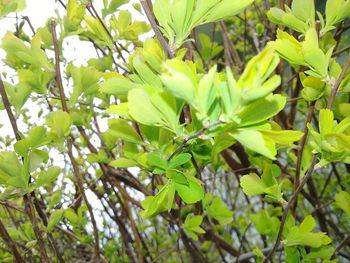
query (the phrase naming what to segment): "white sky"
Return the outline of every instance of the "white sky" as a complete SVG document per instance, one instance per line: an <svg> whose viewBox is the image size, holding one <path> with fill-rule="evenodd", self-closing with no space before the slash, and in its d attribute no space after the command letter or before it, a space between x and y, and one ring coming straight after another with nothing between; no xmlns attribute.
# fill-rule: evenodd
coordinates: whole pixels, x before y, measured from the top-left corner
<svg viewBox="0 0 350 263"><path fill-rule="evenodd" d="M62 18L66 12L61 5L55 0L26 0L27 4L26 9L18 14L18 17L24 16L28 16L32 24L35 29L44 26L48 18L53 17L57 17L57 11ZM64 48L64 57L69 61L73 61L75 65L79 65L86 64L86 61L90 58L96 57L96 53L91 44L85 41L79 41L77 37L72 37L65 39L65 43L69 44L69 48ZM0 19L0 41L5 34L8 31L15 32L15 14L11 13L7 17ZM11 126L6 113L4 109L0 113L0 136L3 137L9 134L12 138L14 137ZM0 47L0 75L4 72L10 74L14 74L13 70L6 67L2 61L6 54ZM119 7L132 13L133 20L145 20L135 9L131 7L131 4L130 4ZM55 155L55 164L63 168L65 160L57 151L50 153ZM29 108L29 115L33 116L34 121L38 110L30 101L26 103L25 107ZM88 198L94 207L96 208L100 206L99 202L92 192L88 191ZM93 2L96 10L100 11L103 5L103 0L94 0ZM18 120L19 129L23 132L26 131L26 126ZM26 33L30 36L33 36L27 23L24 28ZM100 227L102 227L102 217L96 215L96 218ZM66 4L67 0L62 1ZM139 1L135 0L131 3ZM103 131L106 127L102 127Z"/></svg>

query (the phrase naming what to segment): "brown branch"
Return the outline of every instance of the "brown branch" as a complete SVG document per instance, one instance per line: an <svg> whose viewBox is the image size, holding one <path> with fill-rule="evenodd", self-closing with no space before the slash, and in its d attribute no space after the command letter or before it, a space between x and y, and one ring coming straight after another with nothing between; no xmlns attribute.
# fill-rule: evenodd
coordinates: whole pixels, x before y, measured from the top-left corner
<svg viewBox="0 0 350 263"><path fill-rule="evenodd" d="M337 255L344 246L348 245L348 244L350 241L350 234L348 234L341 242L336 248L333 254L333 257Z"/></svg>
<svg viewBox="0 0 350 263"><path fill-rule="evenodd" d="M283 214L282 215L281 222L278 233L275 243L273 247L269 253L264 259L264 262L266 262L271 258L278 247L279 247L283 232L286 221L289 211L293 205L295 201L296 201L299 194L311 176L314 170L315 164L316 166L317 159L316 155L313 155L312 161L307 173L306 174L303 178L303 179L289 201L284 208Z"/></svg>
<svg viewBox="0 0 350 263"><path fill-rule="evenodd" d="M35 213L33 208L33 204L30 195L26 194L23 198L24 198L25 206L25 210L32 224L34 232L38 242L39 252L43 262L45 263L50 261L46 252L45 245L45 243L39 229L38 222L36 218ZM8 116L10 120L11 125L17 141L20 141L21 139L18 128L16 120L12 112L10 103L7 96L4 85L0 76L0 94Z"/></svg>
<svg viewBox="0 0 350 263"><path fill-rule="evenodd" d="M78 164L76 162L72 152L72 140L70 137L67 141L68 151L68 155L70 159L73 169L74 174L76 178L78 186L88 210L93 228L93 232L95 244L94 249L94 259L100 258L99 237L97 225L93 212L91 205L88 200L85 193L83 184L83 180L79 170ZM55 57L56 79L56 83L58 87L63 111L69 113L69 110L67 106L64 91L60 69L59 49L57 36L56 31L56 23L53 19L50 24L52 37L54 46Z"/></svg>
<svg viewBox="0 0 350 263"><path fill-rule="evenodd" d="M338 78L334 83L332 86L331 90L331 94L328 100L327 107L327 109L331 109L335 98L338 91L340 85L345 76L347 71L350 66L350 55L349 55Z"/></svg>
<svg viewBox="0 0 350 263"><path fill-rule="evenodd" d="M300 183L300 178L302 159L303 153L308 135L309 131L307 125L311 122L315 107L315 101L312 101L310 105L304 127L304 134L298 146L297 154L296 173L294 179L294 192L297 190ZM297 200L293 203L292 209L292 213L295 218L296 214Z"/></svg>
<svg viewBox="0 0 350 263"><path fill-rule="evenodd" d="M10 120L11 125L16 139L17 141L21 140L15 116L14 116L12 111L11 109L11 105L9 101L8 97L5 90L4 84L0 75L0 93L5 109Z"/></svg>
<svg viewBox="0 0 350 263"><path fill-rule="evenodd" d="M222 21L221 20L220 25L222 30L224 42L225 54L227 60L228 58L230 63L231 65L232 62L232 66L230 65L232 67L233 67L233 65L232 59L233 58L238 68L239 72L241 72L243 68L243 63L233 43L229 38L229 36L227 28L224 22Z"/></svg>
<svg viewBox="0 0 350 263"><path fill-rule="evenodd" d="M102 19L101 18L96 10L93 5L92 2L89 2L87 6L88 10L91 8L92 12L94 15L98 20L108 35L112 42L117 52L122 60L126 63L127 63L126 59L124 58L122 53L117 44L114 40L114 39L109 30ZM124 68L123 70L129 71L128 70Z"/></svg>
<svg viewBox="0 0 350 263"><path fill-rule="evenodd" d="M152 11L146 0L139 0L144 11L149 21L154 32L162 47L169 57L169 58L173 58L174 56L174 52L170 47L168 43L159 29L157 23L155 19Z"/></svg>
<svg viewBox="0 0 350 263"><path fill-rule="evenodd" d="M11 238L9 234L6 229L1 220L0 221L0 235L8 247L10 251L11 251L14 258L14 262L18 263L25 262L19 252L17 248L16 244Z"/></svg>

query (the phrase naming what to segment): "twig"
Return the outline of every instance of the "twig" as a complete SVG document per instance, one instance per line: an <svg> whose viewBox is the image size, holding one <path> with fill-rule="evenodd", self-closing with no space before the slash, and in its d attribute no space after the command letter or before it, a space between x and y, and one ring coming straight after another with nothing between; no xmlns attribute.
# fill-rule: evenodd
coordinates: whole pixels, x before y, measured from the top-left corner
<svg viewBox="0 0 350 263"><path fill-rule="evenodd" d="M168 43L159 29L156 21L154 17L153 13L146 0L139 0L144 11L149 21L154 32L162 47L169 57L169 58L173 58L174 56L174 52L170 47Z"/></svg>
<svg viewBox="0 0 350 263"><path fill-rule="evenodd" d="M333 256L335 256L339 253L342 248L350 242L350 234L348 234L341 242L336 248L333 254Z"/></svg>
<svg viewBox="0 0 350 263"><path fill-rule="evenodd" d="M232 41L230 41L227 28L224 22L222 20L220 23L221 28L223 33L224 43L225 50L228 49L228 55L231 54L233 59L234 59L239 71L240 72L241 72L243 67L243 63ZM231 56L227 57L230 58L231 58ZM226 54L226 51L225 52Z"/></svg>
<svg viewBox="0 0 350 263"><path fill-rule="evenodd" d="M245 229L243 233L240 241L240 245L238 251L238 252L240 255L243 245L243 244L245 237L246 234L252 224L252 223L251 221ZM240 256L238 256L236 259L236 263L238 263L240 260Z"/></svg>
<svg viewBox="0 0 350 263"><path fill-rule="evenodd" d="M44 240L40 232L36 216L33 208L33 204L31 198L29 194L25 194L23 198L25 203L25 210L33 226L33 229L38 242L39 251L42 261L45 263L50 261L46 252ZM10 120L11 125L17 141L20 141L21 139L18 128L16 120L12 112L10 103L7 96L4 85L0 75L0 94L5 108L8 116Z"/></svg>
<svg viewBox="0 0 350 263"><path fill-rule="evenodd" d="M16 244L11 238L9 234L6 229L1 220L0 221L0 235L1 237L7 245L10 250L11 251L14 258L14 262L18 263L25 262L19 252Z"/></svg>
<svg viewBox="0 0 350 263"><path fill-rule="evenodd" d="M186 147L188 142L193 139L197 138L202 135L203 135L205 131L215 127L223 123L221 121L217 121L208 126L202 128L197 132L191 135L190 135L183 140L183 141L178 147L167 159L167 161L169 161L173 158L179 153L181 152L184 147Z"/></svg>
<svg viewBox="0 0 350 263"><path fill-rule="evenodd" d="M93 232L95 244L94 249L94 258L96 259L100 258L99 237L97 225L93 212L92 208L86 196L84 189L83 182L79 169L72 152L72 140L70 138L67 142L68 146L68 155L73 167L73 171L77 181L78 186L88 210L91 220L93 227ZM60 70L59 49L58 45L58 41L56 31L56 23L53 19L50 24L53 41L54 45L55 57L56 79L56 83L58 87L63 111L69 112L66 102L62 80Z"/></svg>
<svg viewBox="0 0 350 263"><path fill-rule="evenodd" d="M0 75L0 93L5 109L10 120L11 125L16 139L17 141L21 140L21 136L20 138L18 127L17 124L16 119L13 114L11 108L11 106L6 93L3 81L2 80Z"/></svg>
<svg viewBox="0 0 350 263"><path fill-rule="evenodd" d="M307 116L304 127L304 134L299 144L298 148L297 155L296 172L294 180L294 192L298 188L300 181L301 166L303 153L306 143L306 138L307 140L309 130L308 129L307 125L311 122L315 107L315 101L310 104ZM292 208L292 213L295 217L295 213L297 205L297 200L296 200Z"/></svg>
<svg viewBox="0 0 350 263"><path fill-rule="evenodd" d="M331 94L328 100L327 107L327 109L331 109L336 95L338 91L340 85L343 79L344 78L347 71L350 66L350 55L349 55L338 78L334 84L332 86L331 90Z"/></svg>
<svg viewBox="0 0 350 263"><path fill-rule="evenodd" d="M264 262L266 262L271 258L278 247L280 243L280 242L288 214L288 213L290 209L293 205L299 194L308 180L311 176L314 170L315 164L316 166L317 159L316 155L313 155L312 161L309 169L305 176L303 178L298 187L289 201L285 207L282 215L281 222L277 237L275 243L273 247L269 253L264 260Z"/></svg>

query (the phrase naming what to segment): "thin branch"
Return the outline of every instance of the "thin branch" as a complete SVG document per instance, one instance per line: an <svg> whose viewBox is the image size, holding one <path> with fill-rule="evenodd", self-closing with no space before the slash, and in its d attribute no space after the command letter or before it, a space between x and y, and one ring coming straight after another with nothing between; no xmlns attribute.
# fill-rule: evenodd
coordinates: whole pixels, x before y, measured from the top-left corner
<svg viewBox="0 0 350 263"><path fill-rule="evenodd" d="M271 258L278 247L279 247L283 232L286 221L289 211L293 205L304 186L307 182L311 176L314 170L315 164L316 166L317 159L316 155L313 155L312 161L309 169L305 176L303 178L298 187L289 201L286 205L283 212L281 220L281 222L277 237L275 243L273 247L269 253L264 260L264 262L267 262Z"/></svg>
<svg viewBox="0 0 350 263"><path fill-rule="evenodd" d="M241 72L243 67L243 63L232 41L230 41L228 31L226 26L224 22L222 21L221 20L220 25L222 30L224 41L224 45L225 49L228 49L228 53L231 54L233 59L234 59L239 71L240 72ZM229 56L230 58L232 57L230 56ZM226 51L225 52L226 54Z"/></svg>
<svg viewBox="0 0 350 263"><path fill-rule="evenodd" d="M173 58L174 56L174 52L170 47L168 43L159 29L157 23L155 19L152 11L146 0L139 0L144 11L147 17L156 36L164 50L170 58Z"/></svg>
<svg viewBox="0 0 350 263"><path fill-rule="evenodd" d="M333 256L336 256L344 246L346 246L350 241L350 234L348 234L341 242L336 248L334 252Z"/></svg>
<svg viewBox="0 0 350 263"><path fill-rule="evenodd" d="M298 146L297 157L296 169L296 173L294 179L294 193L299 186L300 180L301 167L302 161L303 153L308 135L309 131L307 125L311 122L315 107L315 101L310 104L307 116L304 127L304 134ZM297 200L296 200L292 208L292 213L295 217L295 215L297 204Z"/></svg>
<svg viewBox="0 0 350 263"><path fill-rule="evenodd" d="M20 254L17 248L17 247L16 243L12 240L9 234L6 229L1 220L0 221L0 235L1 237L7 245L10 251L11 251L14 258L14 262L19 263L23 262L24 263L25 261Z"/></svg>
<svg viewBox="0 0 350 263"><path fill-rule="evenodd" d="M328 100L327 107L327 109L331 109L335 98L338 91L340 85L345 76L347 71L350 66L350 55L349 55L338 78L334 83L332 86L331 90L331 94Z"/></svg>
<svg viewBox="0 0 350 263"><path fill-rule="evenodd" d="M167 159L167 161L169 161L182 151L183 148L187 146L187 143L193 139L197 138L204 134L205 132L206 131L215 127L223 123L221 121L217 121L208 126L202 128L197 132L185 138L181 144L178 147Z"/></svg>
<svg viewBox="0 0 350 263"><path fill-rule="evenodd" d="M11 105L9 101L8 97L5 90L4 84L0 75L0 93L5 109L10 120L11 125L16 139L17 141L21 140L15 116L14 116L12 111L11 109Z"/></svg>
<svg viewBox="0 0 350 263"><path fill-rule="evenodd" d="M67 142L68 148L68 155L72 164L74 174L76 178L78 186L88 210L93 228L93 232L95 244L94 249L94 258L96 259L100 258L99 237L97 225L93 212L92 208L86 196L84 189L83 182L79 169L72 152L72 140L69 138ZM55 56L56 79L56 83L58 87L63 111L69 112L66 102L62 80L60 69L59 49L57 36L56 31L56 23L53 19L50 24L52 37L54 46Z"/></svg>
<svg viewBox="0 0 350 263"><path fill-rule="evenodd" d="M43 238L40 231L38 224L37 218L36 218L31 197L29 194L27 194L23 196L25 204L25 210L33 226L33 229L38 242L38 246L40 255L42 259L42 262L47 263L45 262L50 262L49 258L46 252L44 239ZM12 112L10 103L7 96L4 85L0 75L0 94L8 116L10 120L11 125L17 141L20 141L21 139L18 128L16 120Z"/></svg>

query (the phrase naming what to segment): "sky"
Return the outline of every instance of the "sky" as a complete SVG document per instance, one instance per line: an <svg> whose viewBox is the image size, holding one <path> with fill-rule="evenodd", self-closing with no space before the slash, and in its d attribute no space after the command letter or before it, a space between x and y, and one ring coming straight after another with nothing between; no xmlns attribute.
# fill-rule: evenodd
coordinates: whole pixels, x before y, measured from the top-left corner
<svg viewBox="0 0 350 263"><path fill-rule="evenodd" d="M62 18L66 10L55 0L26 0L27 6L25 10L18 13L18 17L28 16L32 24L35 29L44 26L47 20L52 17L57 17L57 11ZM65 40L64 49L64 57L69 61L73 61L76 66L82 65L86 64L87 59L92 58L97 56L91 44L87 42L79 41L77 37L70 37ZM7 17L0 19L0 41L7 31L15 32L15 25L16 21L14 13L10 13ZM1 110L0 113L0 136L3 137L9 135L13 138L14 136L8 117L5 110ZM8 76L15 73L5 66L2 60L5 58L5 53L0 47L0 75L4 72L8 73ZM33 120L38 121L34 119L39 109L29 99L24 107L29 108L29 115L33 116ZM55 164L63 168L65 160L61 154L57 151L50 152L50 156L55 155ZM121 9L126 9L132 13L133 19L140 20L144 20L144 18L135 10L131 7L131 3L121 7ZM99 202L92 192L87 191L89 201L95 208L100 206ZM96 9L99 10L103 7L103 0L94 0L93 2ZM23 132L26 130L26 126L18 119L19 130ZM31 36L31 32L29 26L26 24L24 29L27 34ZM102 218L98 215L96 218L100 227L102 227ZM106 122L102 127L102 131L107 128ZM137 169L132 171L137 174ZM62 0L65 4L67 0ZM135 0L130 3L138 2Z"/></svg>

